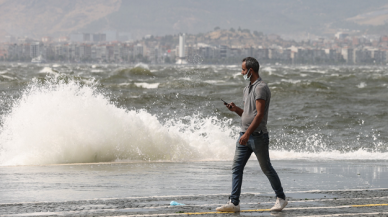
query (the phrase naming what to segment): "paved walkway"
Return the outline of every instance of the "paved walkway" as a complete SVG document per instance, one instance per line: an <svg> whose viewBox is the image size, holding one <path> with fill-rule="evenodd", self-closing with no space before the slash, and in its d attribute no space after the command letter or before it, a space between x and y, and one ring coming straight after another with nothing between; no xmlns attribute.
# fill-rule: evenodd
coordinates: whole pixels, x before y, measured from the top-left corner
<svg viewBox="0 0 388 217"><path fill-rule="evenodd" d="M215 208L227 202L227 195L223 194L215 195L211 195L148 197L85 200L79 201L52 202L16 203L0 204L0 216L186 216L190 215L201 216L388 216L388 189L375 189L373 190L326 191L315 191L288 193L289 205L281 212L270 212L269 209L273 205L275 200L273 196L249 193L242 194L241 201L241 207L242 211L239 213L220 213L215 211ZM186 204L185 206L168 206L172 200Z"/></svg>

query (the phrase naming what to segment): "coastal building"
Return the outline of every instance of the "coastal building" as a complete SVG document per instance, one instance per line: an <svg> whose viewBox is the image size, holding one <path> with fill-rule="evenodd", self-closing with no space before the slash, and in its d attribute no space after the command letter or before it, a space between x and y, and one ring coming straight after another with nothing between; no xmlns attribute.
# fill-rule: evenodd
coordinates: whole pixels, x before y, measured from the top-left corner
<svg viewBox="0 0 388 217"><path fill-rule="evenodd" d="M221 64L234 63L247 56L252 56L264 63L307 64L377 64L382 65L387 64L388 36L345 36L338 33L336 38L328 39L319 38L299 42L283 40L280 36L272 35L268 37L259 37L256 42L244 43L244 38L231 38L229 33L224 36L229 38L229 43L212 38L208 36L200 35L196 36L183 34L158 37L150 35L134 42L126 41L127 42L112 41L120 35L114 30L110 36L107 32L94 34L84 33L76 33L69 35L70 38L60 37L55 40L49 37L43 37L37 41L27 37L15 38L14 42L0 43L1 47L0 59L7 61L28 61L39 56L43 57L48 61L86 62L131 63L143 62L154 64L169 64L173 63L184 64L188 63Z"/></svg>
<svg viewBox="0 0 388 217"><path fill-rule="evenodd" d="M385 63L387 59L387 55L386 57L387 52L382 50L379 50L375 49L372 54L372 57L374 61L374 63L379 63L377 64Z"/></svg>
<svg viewBox="0 0 388 217"><path fill-rule="evenodd" d="M324 50L328 60L334 62L336 59L337 55L336 55L337 53L335 49L326 49Z"/></svg>
<svg viewBox="0 0 388 217"><path fill-rule="evenodd" d="M4 60L7 59L8 55L8 49L6 45L4 44L0 44L0 60Z"/></svg>
<svg viewBox="0 0 388 217"><path fill-rule="evenodd" d="M30 45L30 56L31 58L35 58L42 55L43 53L43 48L44 50L43 43L39 42L35 42Z"/></svg>
<svg viewBox="0 0 388 217"><path fill-rule="evenodd" d="M93 42L105 42L106 40L106 34L100 33L96 33L94 34L93 35Z"/></svg>
<svg viewBox="0 0 388 217"><path fill-rule="evenodd" d="M259 49L255 49L253 52L253 55L251 56L254 56L259 59L262 60L268 60L269 58L269 49L265 48L257 48Z"/></svg>
<svg viewBox="0 0 388 217"><path fill-rule="evenodd" d="M186 44L186 35L184 33L179 35L179 38L178 59L176 63L177 64L187 64L186 56L186 52L185 48Z"/></svg>
<svg viewBox="0 0 388 217"><path fill-rule="evenodd" d="M229 52L229 47L225 45L221 45L220 47L219 45L219 55L220 53L219 57L221 58L225 58L229 56L228 53L229 53L228 50Z"/></svg>
<svg viewBox="0 0 388 217"><path fill-rule="evenodd" d="M214 47L211 46L207 44L203 43L199 43L197 44L198 50L198 55L202 56L201 57L210 59L214 58L215 54L214 56Z"/></svg>
<svg viewBox="0 0 388 217"><path fill-rule="evenodd" d="M359 64L373 63L372 56L372 51L367 49L358 49L354 50L354 63Z"/></svg>
<svg viewBox="0 0 388 217"><path fill-rule="evenodd" d="M84 43L79 46L79 56L81 60L87 60L91 59L92 54L91 53L91 46L90 44L86 44Z"/></svg>
<svg viewBox="0 0 388 217"><path fill-rule="evenodd" d="M354 49L350 48L344 48L341 50L341 54L343 58L346 62L347 64L351 64L356 63L355 59L354 58Z"/></svg>
<svg viewBox="0 0 388 217"><path fill-rule="evenodd" d="M348 36L350 35L347 33L342 32L338 32L335 34L335 38L339 40L343 40Z"/></svg>
<svg viewBox="0 0 388 217"><path fill-rule="evenodd" d="M139 43L133 47L133 54L135 57L138 56L144 56L144 51L145 49L143 45Z"/></svg>

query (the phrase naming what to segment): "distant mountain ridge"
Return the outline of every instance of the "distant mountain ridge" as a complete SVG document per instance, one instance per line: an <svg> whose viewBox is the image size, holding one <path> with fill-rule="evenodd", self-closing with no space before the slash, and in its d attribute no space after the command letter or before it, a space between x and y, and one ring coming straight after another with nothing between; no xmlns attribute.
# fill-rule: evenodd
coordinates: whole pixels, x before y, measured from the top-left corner
<svg viewBox="0 0 388 217"><path fill-rule="evenodd" d="M12 35L29 35L35 37L40 37L48 35L66 35L73 31L77 31L92 22L104 17L113 12L118 10L121 4L121 0L52 0L48 1L44 0L0 0L0 32L4 31Z"/></svg>
<svg viewBox="0 0 388 217"><path fill-rule="evenodd" d="M387 4L380 9L357 15L357 16L347 19L349 21L354 22L361 25L371 25L376 26L383 25L388 23L388 4Z"/></svg>
<svg viewBox="0 0 388 217"><path fill-rule="evenodd" d="M166 0L160 1L146 0L17 0L0 0L0 34L9 34L17 36L28 35L35 37L68 35L72 32L97 32L109 29L125 32L130 32L134 38L139 38L147 34L158 35L175 34L181 32L195 33L211 31L218 26L225 29L241 27L266 33L289 34L300 32L307 32L319 35L331 34L341 28L359 29L363 31L367 30L369 25L380 31L388 31L384 28L379 29L378 26L387 26L388 20L388 4L386 0L344 0L340 1L330 0L311 1L305 0L216 0L209 1L205 0Z"/></svg>

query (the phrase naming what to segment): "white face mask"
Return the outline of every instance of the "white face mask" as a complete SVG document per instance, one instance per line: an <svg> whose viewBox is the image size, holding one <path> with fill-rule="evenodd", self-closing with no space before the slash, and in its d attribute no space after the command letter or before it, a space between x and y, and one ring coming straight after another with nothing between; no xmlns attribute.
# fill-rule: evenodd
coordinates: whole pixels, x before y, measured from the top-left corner
<svg viewBox="0 0 388 217"><path fill-rule="evenodd" d="M244 79L248 81L248 79L249 81L252 75L252 72L251 74L248 78L248 75L250 71L250 68L247 73L244 75L243 76Z"/></svg>

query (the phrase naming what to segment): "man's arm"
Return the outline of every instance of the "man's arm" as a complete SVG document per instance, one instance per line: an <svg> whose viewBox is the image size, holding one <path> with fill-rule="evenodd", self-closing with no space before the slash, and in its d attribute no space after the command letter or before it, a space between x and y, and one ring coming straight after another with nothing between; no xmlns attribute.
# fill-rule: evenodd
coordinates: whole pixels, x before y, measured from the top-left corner
<svg viewBox="0 0 388 217"><path fill-rule="evenodd" d="M247 141L248 141L249 137L260 124L263 118L265 109L265 100L261 99L257 99L259 100L256 100L256 106L257 114L248 128L244 135L240 137L239 143L242 145L246 145Z"/></svg>
<svg viewBox="0 0 388 217"><path fill-rule="evenodd" d="M236 113L241 117L243 113L243 109L240 109L242 108L236 106L233 102L230 103L226 105L226 106L229 110L234 112Z"/></svg>

